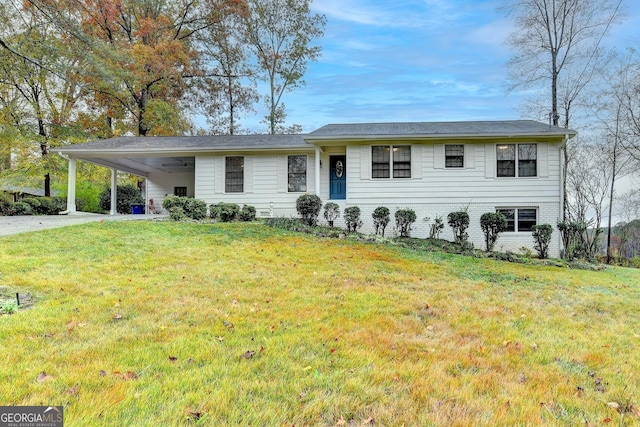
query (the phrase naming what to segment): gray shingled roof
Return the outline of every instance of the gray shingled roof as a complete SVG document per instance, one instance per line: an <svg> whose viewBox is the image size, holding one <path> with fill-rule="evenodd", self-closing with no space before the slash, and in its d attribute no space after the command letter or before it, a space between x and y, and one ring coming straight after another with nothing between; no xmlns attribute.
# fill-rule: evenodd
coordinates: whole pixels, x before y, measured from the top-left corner
<svg viewBox="0 0 640 427"><path fill-rule="evenodd" d="M93 141L82 144L78 144L55 149L63 153L92 152L105 151L116 152L120 151L125 152L180 151L213 151L235 149L273 149L310 148L301 135L215 135L211 136L185 136L163 137L122 137Z"/></svg>
<svg viewBox="0 0 640 427"><path fill-rule="evenodd" d="M379 123L341 124L329 124L308 134L308 140L320 139L349 138L400 137L405 136L414 137L463 136L514 136L537 135L555 135L560 136L568 134L572 136L577 133L572 130L551 126L547 124L528 120L512 120L508 121L475 121L453 122L411 122Z"/></svg>

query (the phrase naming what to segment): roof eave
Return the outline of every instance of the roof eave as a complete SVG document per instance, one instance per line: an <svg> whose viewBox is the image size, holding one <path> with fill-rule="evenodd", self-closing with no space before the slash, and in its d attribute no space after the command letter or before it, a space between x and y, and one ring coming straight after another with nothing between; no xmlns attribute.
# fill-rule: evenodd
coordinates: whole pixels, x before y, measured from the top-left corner
<svg viewBox="0 0 640 427"><path fill-rule="evenodd" d="M469 140L506 139L521 138L556 138L561 139L566 137L573 138L577 133L568 129L567 132L559 133L525 133L503 134L480 135L474 134L420 134L408 135L404 134L384 135L353 135L331 136L317 136L305 137L305 141L311 144L333 142L361 142L382 141L405 140L435 140L454 139L458 140L462 139Z"/></svg>

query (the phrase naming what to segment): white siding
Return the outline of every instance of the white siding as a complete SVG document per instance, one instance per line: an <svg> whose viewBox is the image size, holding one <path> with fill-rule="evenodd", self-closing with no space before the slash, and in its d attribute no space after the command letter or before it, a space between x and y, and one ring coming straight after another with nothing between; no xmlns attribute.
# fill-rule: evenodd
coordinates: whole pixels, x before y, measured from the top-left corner
<svg viewBox="0 0 640 427"><path fill-rule="evenodd" d="M240 205L246 204L254 206L259 216L267 216L271 214L275 216L284 216L297 215L295 205L296 200L301 193L289 193L287 180L288 172L287 154L253 154L244 156L244 191L240 193L225 193L224 176L224 155L212 156L196 156L196 175L199 180L197 198L204 200L208 205L221 202L236 203ZM313 154L307 154L307 193L313 193L315 188L315 160Z"/></svg>

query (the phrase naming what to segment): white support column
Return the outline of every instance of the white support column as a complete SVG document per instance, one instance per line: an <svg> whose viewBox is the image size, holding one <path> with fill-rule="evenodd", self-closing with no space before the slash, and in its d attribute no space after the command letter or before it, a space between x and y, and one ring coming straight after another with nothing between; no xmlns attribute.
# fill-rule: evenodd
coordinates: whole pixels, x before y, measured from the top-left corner
<svg viewBox="0 0 640 427"><path fill-rule="evenodd" d="M67 201L67 208L66 213L70 213L72 214L76 212L76 159L72 158L69 158L68 173Z"/></svg>
<svg viewBox="0 0 640 427"><path fill-rule="evenodd" d="M320 157L321 153L320 147L316 147L315 150L315 194L320 197L320 180L321 174L320 169L321 161Z"/></svg>
<svg viewBox="0 0 640 427"><path fill-rule="evenodd" d="M116 215L117 213L116 206L117 208L117 170L112 168L111 173L111 202L110 215Z"/></svg>

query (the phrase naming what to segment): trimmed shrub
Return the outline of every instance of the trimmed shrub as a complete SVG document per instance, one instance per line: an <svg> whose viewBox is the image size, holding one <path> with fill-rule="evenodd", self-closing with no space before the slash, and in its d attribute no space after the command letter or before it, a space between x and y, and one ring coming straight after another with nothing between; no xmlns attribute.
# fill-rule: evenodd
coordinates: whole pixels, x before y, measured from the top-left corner
<svg viewBox="0 0 640 427"><path fill-rule="evenodd" d="M351 207L345 208L344 213L344 217L348 232L355 232L364 224L360 219L360 208L356 206Z"/></svg>
<svg viewBox="0 0 640 427"><path fill-rule="evenodd" d="M116 212L122 214L131 214L131 205L138 204L144 204L144 200L138 188L131 184L126 184L122 185L118 185L116 189ZM106 188L100 195L100 208L106 211L110 211L111 207L111 192L110 188ZM79 210L82 209L78 207Z"/></svg>
<svg viewBox="0 0 640 427"><path fill-rule="evenodd" d="M296 208L299 215L300 215L304 222L311 226L315 226L317 223L317 219L319 214L322 207L322 202L320 198L316 195L312 194L304 194L299 196L296 202Z"/></svg>
<svg viewBox="0 0 640 427"><path fill-rule="evenodd" d="M172 207L168 209L170 219L174 220L175 221L183 221L187 219L187 217L182 207L178 206L172 206Z"/></svg>
<svg viewBox="0 0 640 427"><path fill-rule="evenodd" d="M210 205L210 215L212 219L218 220L222 222L230 222L236 220L240 212L240 208L238 204L221 202L219 203Z"/></svg>
<svg viewBox="0 0 640 427"><path fill-rule="evenodd" d="M39 214L40 212L41 203L40 202L37 198L33 197L25 197L20 200L20 201L24 203L26 203L31 206L32 212L34 214Z"/></svg>
<svg viewBox="0 0 640 427"><path fill-rule="evenodd" d="M417 217L415 211L411 209L401 209L395 212L396 227L399 231L401 237L408 237L411 229L411 225L416 221Z"/></svg>
<svg viewBox="0 0 640 427"><path fill-rule="evenodd" d="M464 247L468 244L468 233L465 231L468 229L470 221L468 213L463 211L458 211L456 212L452 212L448 214L448 222L449 226L453 229L454 237L454 242Z"/></svg>
<svg viewBox="0 0 640 427"><path fill-rule="evenodd" d="M240 211L238 217L240 221L247 222L254 221L256 218L256 209L254 206L248 205L245 204Z"/></svg>
<svg viewBox="0 0 640 427"><path fill-rule="evenodd" d="M54 215L58 213L60 211L57 211L54 202L52 198L48 197L42 197L38 199L40 204L40 206L38 210L38 213L45 215Z"/></svg>
<svg viewBox="0 0 640 427"><path fill-rule="evenodd" d="M541 224L539 225L534 225L532 228L532 235L535 241L534 249L536 250L540 259L544 259L548 258L548 251L551 238L553 231L553 227L549 224Z"/></svg>
<svg viewBox="0 0 640 427"><path fill-rule="evenodd" d="M13 202L8 198L0 197L0 216L8 216L12 215L13 210L12 209Z"/></svg>
<svg viewBox="0 0 640 427"><path fill-rule="evenodd" d="M201 200L193 198L185 198L182 208L185 215L189 218L196 220L201 220L207 218L207 206L205 202Z"/></svg>
<svg viewBox="0 0 640 427"><path fill-rule="evenodd" d="M23 202L16 202L11 205L11 215L17 216L20 215L31 215L33 214L33 210L31 206L27 203Z"/></svg>
<svg viewBox="0 0 640 427"><path fill-rule="evenodd" d="M444 228L443 216L437 215L434 220L434 224L431 224L429 238L434 239L439 239L441 233Z"/></svg>
<svg viewBox="0 0 640 427"><path fill-rule="evenodd" d="M327 221L329 226L332 227L334 226L334 220L340 216L340 212L339 207L336 203L330 202L329 202L325 204L324 209L324 217Z"/></svg>
<svg viewBox="0 0 640 427"><path fill-rule="evenodd" d="M372 214L373 222L375 230L375 233L380 235L384 237L384 233L387 226L390 221L390 212L388 208L382 206L375 209Z"/></svg>
<svg viewBox="0 0 640 427"><path fill-rule="evenodd" d="M175 207L180 207L182 208L184 204L184 198L182 197L177 196L173 195L169 195L164 198L162 205L163 208L168 211L172 208Z"/></svg>
<svg viewBox="0 0 640 427"><path fill-rule="evenodd" d="M507 219L501 212L491 212L482 214L480 221L481 228L484 233L486 252L492 252L499 235L501 233L506 230L508 224Z"/></svg>

